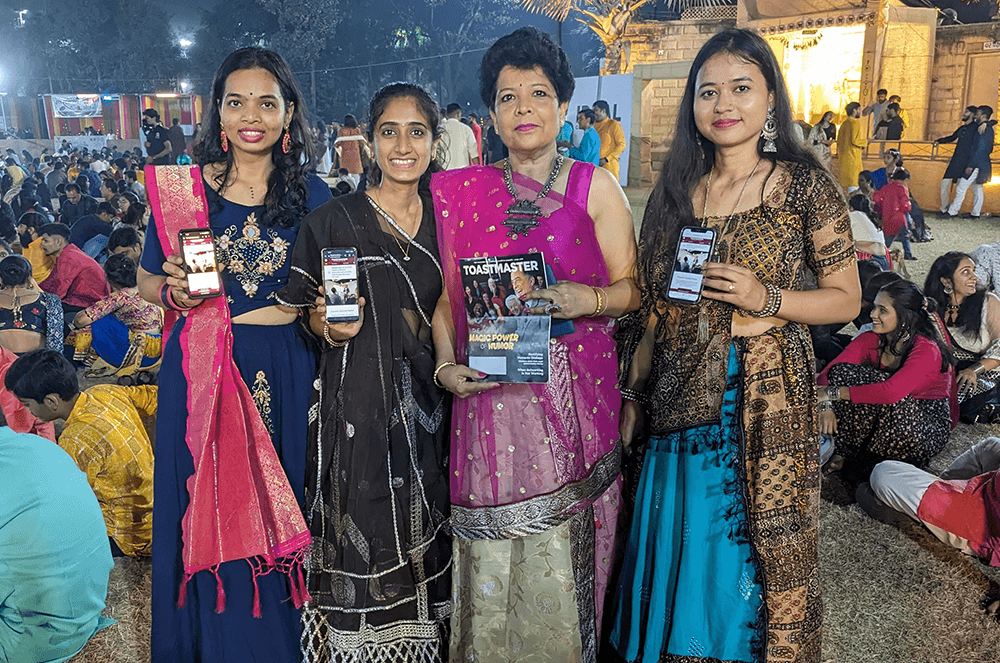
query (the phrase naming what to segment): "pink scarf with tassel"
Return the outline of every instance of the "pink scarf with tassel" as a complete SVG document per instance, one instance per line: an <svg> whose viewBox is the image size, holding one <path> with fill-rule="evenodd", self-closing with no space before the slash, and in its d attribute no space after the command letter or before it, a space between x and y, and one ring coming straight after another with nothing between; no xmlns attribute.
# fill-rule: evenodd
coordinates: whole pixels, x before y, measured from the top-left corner
<svg viewBox="0 0 1000 663"><path fill-rule="evenodd" d="M218 578L216 613L225 609L225 593L217 568L223 563L244 558L251 566L255 586L253 617L261 617L257 578L275 569L289 575L292 602L300 608L309 598L300 566L312 539L262 419L232 357L233 334L229 310L224 296L208 299L189 312L179 338L183 358L182 367L188 385L186 442L194 461L195 472L185 482L191 500L182 520L184 578L180 587L178 607L185 606L187 581L198 571L209 570ZM145 167L148 195L159 238L166 255L180 254L178 231L187 228L209 228L208 206L200 168L188 166Z"/></svg>

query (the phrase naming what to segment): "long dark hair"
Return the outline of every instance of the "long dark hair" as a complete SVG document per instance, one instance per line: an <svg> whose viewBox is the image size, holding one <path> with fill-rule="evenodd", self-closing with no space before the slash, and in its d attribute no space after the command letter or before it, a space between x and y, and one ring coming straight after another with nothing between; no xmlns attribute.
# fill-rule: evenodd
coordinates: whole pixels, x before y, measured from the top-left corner
<svg viewBox="0 0 1000 663"><path fill-rule="evenodd" d="M952 351L943 338L936 316L937 303L933 300L925 297L918 286L912 282L900 279L884 286L879 292L885 294L892 300L892 304L897 316L897 326L891 334L881 335L879 344L880 352L886 352L905 359L914 345L917 336L923 336L937 344L942 357L941 372L945 372L954 362Z"/></svg>
<svg viewBox="0 0 1000 663"><path fill-rule="evenodd" d="M309 174L314 170L314 145L310 130L306 105L296 80L286 62L274 51L257 47L246 47L230 53L216 72L212 86L211 101L193 149L196 161L201 164L225 163L224 170L214 178L219 194L223 194L234 165L232 152L222 151L220 109L227 79L235 71L259 68L270 72L277 80L287 111L289 104L294 103L294 110L288 130L291 139L288 154L284 153L281 138L273 145L271 156L274 168L268 179L268 189L264 201L265 213L261 223L268 227L290 228L309 211L307 207Z"/></svg>
<svg viewBox="0 0 1000 663"><path fill-rule="evenodd" d="M658 181L647 205L640 234L638 265L639 278L650 288L658 288L655 273L659 262L672 259L680 228L689 225L697 225L690 195L697 184L714 166L715 145L703 137L696 126L693 109L697 76L704 64L715 55L725 53L759 67L774 99L773 107L777 126L776 151L768 154L763 151L763 138L758 143L757 150L760 158L771 162L772 174L778 162L800 164L823 170L815 156L796 141L789 97L780 67L768 44L757 34L748 30L729 28L713 36L701 49L692 64L680 106L673 140Z"/></svg>
<svg viewBox="0 0 1000 663"><path fill-rule="evenodd" d="M937 310L942 319L946 319L947 307L950 302L950 297L944 290L944 286L941 281L942 277L952 282L954 288L954 274L963 259L975 260L965 253L953 251L938 257L933 263L925 280L924 291L938 303ZM966 334L978 335L981 326L982 312L986 297L986 290L980 286L973 295L964 298L959 307L955 322L955 326L959 327Z"/></svg>
<svg viewBox="0 0 1000 663"><path fill-rule="evenodd" d="M410 98L415 102L427 123L432 135L432 142L442 135L440 106L424 88L414 84L403 82L394 82L386 85L376 92L369 102L367 138L374 148L374 134L376 125L390 102L398 98ZM441 170L440 166L432 153L428 169L422 174L419 185L420 190L429 191L430 179L432 174ZM382 173L376 160L372 158L367 177L373 187L381 183Z"/></svg>

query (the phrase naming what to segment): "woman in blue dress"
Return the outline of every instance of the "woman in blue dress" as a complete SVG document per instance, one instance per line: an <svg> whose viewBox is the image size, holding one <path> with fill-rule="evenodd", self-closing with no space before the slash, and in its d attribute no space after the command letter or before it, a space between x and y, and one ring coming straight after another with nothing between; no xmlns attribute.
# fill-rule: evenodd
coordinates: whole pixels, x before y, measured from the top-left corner
<svg viewBox="0 0 1000 663"><path fill-rule="evenodd" d="M189 167L147 170L154 213L141 261L139 285L143 298L182 313L166 340L160 377L155 486L151 658L154 663L181 661L296 663L299 659L299 605L304 597L296 587L294 568L269 562L262 571L259 557L235 554L199 573L187 564L192 532L203 522L188 511L199 475L188 443L191 427L203 424L205 412L189 411L191 393L218 377L199 361L197 346L183 346L185 324L191 337L200 322L198 307L218 307L218 301L188 298L186 278L172 241L177 232L165 220L168 201L207 205L208 224L215 238L228 314L224 324L231 328L231 367L234 363L260 415L242 418L266 427L281 467L249 460L249 481L272 488L286 476L284 500L263 501L265 507L301 519L306 453L307 413L318 356L298 323L296 312L277 305L273 295L288 282L289 256L303 216L330 198L330 191L312 171L313 145L302 97L289 67L274 51L246 47L230 54L216 73L204 128L194 149L203 177ZM220 504L231 485L247 479L220 473L217 482ZM217 524L221 548L234 523ZM246 517L274 525L250 506ZM296 541L299 562L309 535ZM169 182L187 182L186 192L179 193ZM215 422L225 439L229 430Z"/></svg>

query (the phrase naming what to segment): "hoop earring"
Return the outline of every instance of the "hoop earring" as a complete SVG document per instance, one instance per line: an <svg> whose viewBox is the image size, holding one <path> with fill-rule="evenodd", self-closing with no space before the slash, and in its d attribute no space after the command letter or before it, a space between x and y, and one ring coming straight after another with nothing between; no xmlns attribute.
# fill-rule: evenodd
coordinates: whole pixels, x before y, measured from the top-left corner
<svg viewBox="0 0 1000 663"><path fill-rule="evenodd" d="M227 153L229 150L229 146L228 137L223 129L220 133L221 147L224 153Z"/></svg>
<svg viewBox="0 0 1000 663"><path fill-rule="evenodd" d="M946 295L950 295L954 292L952 287L946 285L946 286L943 287L943 290Z"/></svg>
<svg viewBox="0 0 1000 663"><path fill-rule="evenodd" d="M765 140L762 150L766 153L774 153L777 151L775 141L778 135L775 113L773 106L768 108L766 119L761 132L761 137Z"/></svg>
<svg viewBox="0 0 1000 663"><path fill-rule="evenodd" d="M282 150L284 154L288 154L290 150L291 146L291 140L289 134L286 129L282 141Z"/></svg>

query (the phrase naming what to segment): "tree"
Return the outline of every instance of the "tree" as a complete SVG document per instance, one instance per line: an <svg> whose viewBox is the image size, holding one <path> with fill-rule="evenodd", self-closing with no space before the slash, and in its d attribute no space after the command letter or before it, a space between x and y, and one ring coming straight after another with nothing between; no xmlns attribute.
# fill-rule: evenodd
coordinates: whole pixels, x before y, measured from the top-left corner
<svg viewBox="0 0 1000 663"><path fill-rule="evenodd" d="M609 74L622 73L628 66L628 53L631 47L625 37L628 26L640 8L656 0L519 0L520 4L527 10L542 14L561 22L566 20L571 13L580 14L574 19L587 26L602 40L606 50L606 66L602 73ZM717 6L733 4L732 0L663 0L666 6L679 12L692 7L701 6Z"/></svg>
<svg viewBox="0 0 1000 663"><path fill-rule="evenodd" d="M339 10L340 0L258 0L259 4L267 11L277 16L279 30L271 38L275 48L280 51L293 67L297 65L310 68L311 74L310 92L312 107L316 105L316 90L315 69L316 61L327 44L327 36L333 33L340 20Z"/></svg>
<svg viewBox="0 0 1000 663"><path fill-rule="evenodd" d="M19 92L26 94L92 92L119 93L172 87L178 71L179 51L168 30L168 19L158 5L146 0L48 0L41 9L28 11L23 28L11 29L12 34L3 34L0 40L7 47L4 54L9 57L9 76Z"/></svg>

